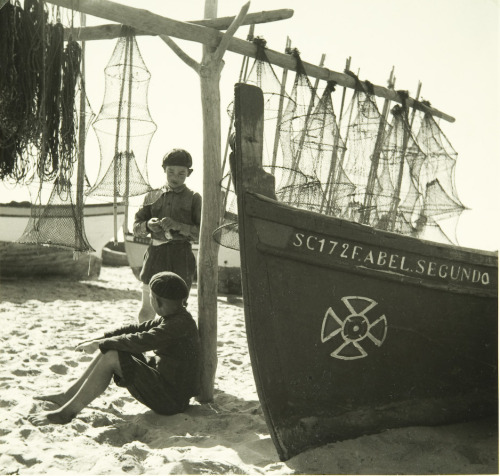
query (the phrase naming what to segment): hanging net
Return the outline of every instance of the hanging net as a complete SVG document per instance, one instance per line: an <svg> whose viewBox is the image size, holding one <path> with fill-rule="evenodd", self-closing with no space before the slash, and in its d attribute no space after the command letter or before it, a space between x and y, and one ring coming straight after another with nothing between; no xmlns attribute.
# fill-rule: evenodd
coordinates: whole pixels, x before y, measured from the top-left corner
<svg viewBox="0 0 500 476"><path fill-rule="evenodd" d="M416 139L418 144L424 153L424 158L410 162L411 174L421 193L421 205L416 236L427 239L433 239L437 232L441 236L445 236L447 241L454 244L458 243L456 232L459 217L466 207L461 203L456 189L454 176L457 157L457 153L453 148L433 117L429 114L424 113Z"/></svg>
<svg viewBox="0 0 500 476"><path fill-rule="evenodd" d="M370 221L372 195L377 192L375 183L372 179L372 187L368 187L372 165L377 158L380 148L381 139L380 135L384 130L385 122L378 109L374 96L360 86L355 91L346 113L348 120L343 132L346 146L343 150L339 151L329 195L329 209L331 215L359 222Z"/></svg>
<svg viewBox="0 0 500 476"><path fill-rule="evenodd" d="M42 1L36 0L25 0L23 9L18 2L8 3L0 9L0 64L3 70L0 79L0 179L28 185L37 175L41 180L53 180L60 175L69 176L74 163L73 146L75 84L79 73L81 54L79 44L70 40L64 48L64 30L61 23L51 21Z"/></svg>
<svg viewBox="0 0 500 476"><path fill-rule="evenodd" d="M266 42L261 38L254 38L253 42L257 48L256 58L251 67L246 77L241 78L244 82L258 86L263 91L264 105L264 137L263 164L267 171L274 170L277 162L281 161L281 151L279 147L279 136L276 132L281 120L283 105L288 96L275 73L267 57L265 50ZM222 200L221 225L213 234L214 238L222 245L233 249L239 249L238 238L237 213L237 203L233 185L229 163L224 163L223 178L221 182ZM233 105L232 101L228 107L228 114L233 118Z"/></svg>
<svg viewBox="0 0 500 476"><path fill-rule="evenodd" d="M339 127L332 100L335 84L329 81L320 96L307 77L298 52L292 52L297 62L297 72L290 94L285 94L271 67L263 60L256 62L251 72L258 71L253 80L251 74L247 81L262 87L267 73L274 85L273 93L263 90L265 107L263 166L266 171L274 175L276 198L281 202L295 207L341 218L400 234L441 242L457 244L456 227L459 216L465 208L458 197L454 181L454 171L457 154L431 115L418 113L407 106L407 91L398 91L401 104L394 106L388 120L389 102L384 103L383 114L379 110L372 86L368 81L361 82L352 72L345 71L356 79L356 86L351 102L344 114L345 124ZM231 177L228 172L221 183L225 203L222 225L214 234L215 239L222 245L238 249L237 205ZM267 145L278 143L282 146L280 154ZM274 127L265 128L269 117ZM271 130L277 131L274 138L270 139ZM414 122L418 134L412 132Z"/></svg>
<svg viewBox="0 0 500 476"><path fill-rule="evenodd" d="M88 192L89 195L120 197L129 197L143 194L151 190L147 172L147 155L151 139L157 127L150 115L147 99L150 77L150 73L144 62L135 38L129 28L126 37L119 38L105 71L105 93L101 109L93 124L100 146L101 164L96 182Z"/></svg>
<svg viewBox="0 0 500 476"><path fill-rule="evenodd" d="M55 181L51 195L46 205L39 204L32 206L30 219L24 232L18 242L25 244L47 245L64 248L70 248L77 252L88 252L95 251L90 245L85 234L82 207L77 207L73 198L71 182L59 176Z"/></svg>

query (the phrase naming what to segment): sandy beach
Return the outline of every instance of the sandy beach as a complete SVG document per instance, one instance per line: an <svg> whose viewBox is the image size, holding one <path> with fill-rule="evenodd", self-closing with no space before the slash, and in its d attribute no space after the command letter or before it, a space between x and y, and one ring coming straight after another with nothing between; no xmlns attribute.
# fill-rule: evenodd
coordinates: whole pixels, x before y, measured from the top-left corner
<svg viewBox="0 0 500 476"><path fill-rule="evenodd" d="M140 303L140 285L128 267L103 267L99 280L70 282L61 279L5 280L0 282L0 312L2 328L0 354L0 474L348 474L498 474L498 431L495 419L438 427L415 427L395 429L327 445L307 451L286 462L281 462L271 441L257 396L247 348L242 298L219 296L218 365L214 403L201 405L193 399L187 413L160 417L133 399L126 390L111 384L107 391L67 425L32 426L27 415L52 408L54 404L33 400L35 396L65 387L81 373L92 357L74 350L77 343L116 327L135 322ZM196 288L191 293L189 310L197 319Z"/></svg>

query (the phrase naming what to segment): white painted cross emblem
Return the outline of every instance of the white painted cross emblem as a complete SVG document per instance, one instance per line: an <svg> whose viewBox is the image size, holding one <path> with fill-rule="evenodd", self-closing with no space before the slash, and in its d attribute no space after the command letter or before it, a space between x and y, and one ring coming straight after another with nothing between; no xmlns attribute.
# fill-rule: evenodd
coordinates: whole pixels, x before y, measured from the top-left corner
<svg viewBox="0 0 500 476"><path fill-rule="evenodd" d="M341 299L350 314L343 319L338 316L331 307L326 312L323 320L321 332L321 343L332 341L339 344L330 355L335 358L343 360L353 360L365 357L368 355L361 343L367 339L380 348L386 337L387 331L387 320L385 314L378 317L371 317L375 313L368 314L379 303L369 298L358 296L346 296Z"/></svg>

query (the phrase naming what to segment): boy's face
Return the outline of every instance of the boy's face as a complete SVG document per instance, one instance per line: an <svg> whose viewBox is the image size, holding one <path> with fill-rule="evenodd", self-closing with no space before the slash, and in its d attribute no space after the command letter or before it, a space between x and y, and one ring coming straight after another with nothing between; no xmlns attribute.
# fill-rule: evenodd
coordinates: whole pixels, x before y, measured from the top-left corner
<svg viewBox="0 0 500 476"><path fill-rule="evenodd" d="M179 310L182 306L182 302L177 300L163 299L159 300L154 293L150 289L150 299L151 305L155 311L155 313L161 316L171 314Z"/></svg>
<svg viewBox="0 0 500 476"><path fill-rule="evenodd" d="M165 172L168 185L172 188L176 188L182 186L189 174L189 170L186 166L170 165L165 167Z"/></svg>

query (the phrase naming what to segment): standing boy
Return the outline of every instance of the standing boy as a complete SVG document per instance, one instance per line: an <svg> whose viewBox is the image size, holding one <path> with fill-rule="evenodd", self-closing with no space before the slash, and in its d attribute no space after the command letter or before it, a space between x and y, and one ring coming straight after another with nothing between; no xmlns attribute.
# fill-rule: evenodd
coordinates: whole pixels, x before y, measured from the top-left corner
<svg viewBox="0 0 500 476"><path fill-rule="evenodd" d="M41 400L50 401L59 405L57 410L33 415L28 418L35 425L68 423L85 407L104 392L113 377L117 385L127 388L132 396L158 414L169 415L186 411L190 398L198 394L200 365L200 343L196 323L183 304L188 295L187 284L177 275L170 272L162 272L153 276L150 283L152 309L160 316L141 324L134 324L120 328L106 334L102 337L81 343L75 348L90 353L101 350L80 378L66 392L37 397ZM143 352L154 350L156 355L147 362Z"/></svg>
<svg viewBox="0 0 500 476"><path fill-rule="evenodd" d="M142 299L142 306L138 317L139 323L153 318L155 314L149 303L149 291L148 286L150 278L156 273L162 271L171 271L182 277L190 290L196 269L196 263L191 246L191 242L199 239L202 200L200 194L192 191L184 183L192 172L192 156L183 149L174 149L164 156L162 166L166 176L166 185L161 189L152 191L145 196L143 207L136 213L133 229L134 235L141 237L151 236L151 242L145 254L140 277L143 284Z"/></svg>

